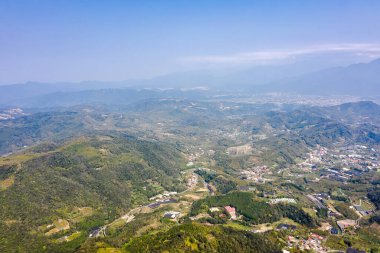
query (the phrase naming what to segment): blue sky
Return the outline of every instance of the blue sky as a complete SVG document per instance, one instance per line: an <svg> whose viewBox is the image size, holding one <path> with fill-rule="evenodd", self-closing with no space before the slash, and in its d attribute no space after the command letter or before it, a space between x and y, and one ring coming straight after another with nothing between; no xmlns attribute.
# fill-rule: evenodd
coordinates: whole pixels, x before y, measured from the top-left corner
<svg viewBox="0 0 380 253"><path fill-rule="evenodd" d="M326 63L347 64L351 62L369 61L380 56L380 1L345 1L341 0L293 1L280 0L276 1L209 1L205 0L179 1L131 1L31 0L27 1L13 0L0 0L0 84L30 81L124 80L131 78L142 78L173 72L209 68L223 68L246 67L261 64L283 64L310 58L323 59Z"/></svg>

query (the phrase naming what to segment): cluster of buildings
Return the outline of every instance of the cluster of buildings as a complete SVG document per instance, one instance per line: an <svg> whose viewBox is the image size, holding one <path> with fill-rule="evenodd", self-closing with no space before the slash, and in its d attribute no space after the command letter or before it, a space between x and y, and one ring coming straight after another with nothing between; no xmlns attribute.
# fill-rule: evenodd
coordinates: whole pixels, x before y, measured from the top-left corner
<svg viewBox="0 0 380 253"><path fill-rule="evenodd" d="M337 150L338 156L342 163L343 167L360 169L364 171L369 170L376 168L380 168L380 162L378 156L379 152L373 148L368 147L363 145L352 145L350 146L343 147Z"/></svg>
<svg viewBox="0 0 380 253"><path fill-rule="evenodd" d="M352 96L339 95L333 96L335 95L326 96L310 95L290 94L278 92L270 92L272 93L258 94L254 94L246 98L242 101L253 103L264 104L268 103L277 104L294 104L309 105L320 106L337 105L350 102L356 102L360 101L360 98ZM243 98L239 98L240 100Z"/></svg>
<svg viewBox="0 0 380 253"><path fill-rule="evenodd" d="M316 164L319 164L323 162L324 160L324 156L328 153L328 149L323 147L318 146L315 150L312 150L309 154L308 152L308 157L302 162L297 164L297 167L302 170L306 172L310 171L317 168Z"/></svg>
<svg viewBox="0 0 380 253"><path fill-rule="evenodd" d="M252 150L252 146L250 144L246 144L241 146L231 147L227 149L226 154L234 156L244 155L251 154Z"/></svg>
<svg viewBox="0 0 380 253"><path fill-rule="evenodd" d="M190 177L187 180L187 187L192 188L196 186L198 182L198 176L194 173L192 173Z"/></svg>
<svg viewBox="0 0 380 253"><path fill-rule="evenodd" d="M187 156L188 163L187 164L188 167L193 166L195 161L205 154L205 151L201 148L199 147L197 151L189 154Z"/></svg>
<svg viewBox="0 0 380 253"><path fill-rule="evenodd" d="M211 157L215 154L215 150L211 149L205 151L202 147L198 147L194 152L194 150L195 148L192 149L193 151L189 151L191 150L189 149L186 150L190 153L188 154L187 155L187 161L188 159L187 167L189 167L194 166L199 159L203 156L206 155Z"/></svg>
<svg viewBox="0 0 380 253"><path fill-rule="evenodd" d="M322 178L326 178L330 180L341 182L346 182L355 176L359 176L375 168L380 168L380 163L378 154L379 152L373 148L361 145L351 145L347 146L344 146L331 150L320 146L310 152L307 158L302 162L297 164L297 168L306 172L308 172L322 168Z"/></svg>
<svg viewBox="0 0 380 253"><path fill-rule="evenodd" d="M21 108L11 108L13 109L9 109L2 111L0 111L0 120L3 120L14 119L15 117L25 115L25 114Z"/></svg>
<svg viewBox="0 0 380 253"><path fill-rule="evenodd" d="M155 200L156 202L161 201L164 199L166 199L173 196L177 195L178 193L174 191L172 192L165 191L161 194L159 194L148 199L151 201Z"/></svg>
<svg viewBox="0 0 380 253"><path fill-rule="evenodd" d="M224 208L225 212L229 214L231 220L235 220L237 219L237 215L236 208L231 206L224 206ZM211 213L217 212L221 212L221 208L217 207L210 207L209 210ZM220 217L226 216L224 214L220 214Z"/></svg>
<svg viewBox="0 0 380 253"><path fill-rule="evenodd" d="M342 168L344 169L338 168L327 168L329 169L325 169L322 171L322 175L321 178L327 178L327 179L336 181L341 182L346 182L350 179L351 179L353 175L349 171L349 170ZM358 172L355 174L359 175L363 172Z"/></svg>
<svg viewBox="0 0 380 253"><path fill-rule="evenodd" d="M292 198L274 198L276 199L271 199L267 202L270 204L286 203L289 204L296 204L296 200Z"/></svg>
<svg viewBox="0 0 380 253"><path fill-rule="evenodd" d="M323 177L332 180L340 182L345 182L349 180L354 177L360 176L364 173L376 168L380 168L380 163L378 155L379 152L373 148L361 145L353 145L351 146L347 146L341 147L331 151L330 156L323 165L327 168L322 171Z"/></svg>
<svg viewBox="0 0 380 253"><path fill-rule="evenodd" d="M270 180L263 177L265 175L272 175L272 171L266 166L256 166L243 170L241 173L241 179L246 180L252 181L258 183L263 183Z"/></svg>
<svg viewBox="0 0 380 253"><path fill-rule="evenodd" d="M327 253L328 249L327 248L323 246L323 242L325 239L324 237L313 233L310 233L310 234L307 239L303 238L299 239L295 237L291 236L288 236L288 247L297 247L302 250L323 253Z"/></svg>

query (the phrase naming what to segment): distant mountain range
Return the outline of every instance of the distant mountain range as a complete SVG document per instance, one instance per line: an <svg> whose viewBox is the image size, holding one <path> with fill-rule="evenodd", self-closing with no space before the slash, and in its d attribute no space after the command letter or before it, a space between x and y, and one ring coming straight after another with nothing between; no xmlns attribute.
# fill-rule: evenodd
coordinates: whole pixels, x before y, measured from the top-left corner
<svg viewBox="0 0 380 253"><path fill-rule="evenodd" d="M332 119L339 120L346 123L350 123L356 121L360 118L360 123L376 122L376 124L380 126L380 105L373 102L367 101L360 101L362 102L350 103L345 103L340 105L327 107L319 107L320 115L326 117L328 117Z"/></svg>
<svg viewBox="0 0 380 253"><path fill-rule="evenodd" d="M262 89L265 90L287 92L293 92L303 94L328 95L334 94L335 95L345 95L368 96L372 96L380 94L380 59L378 59L369 63L354 64L347 67L332 68L303 75L274 82L273 82Z"/></svg>
<svg viewBox="0 0 380 253"><path fill-rule="evenodd" d="M89 90L60 92L56 92L25 98L21 98L10 101L9 104L14 106L18 106L26 108L41 108L64 107L68 107L78 105L129 105L133 103L150 100L159 99L198 99L203 98L212 94L201 90L187 90L185 91L177 89L157 90L159 89L140 89L125 88L121 89L105 89Z"/></svg>
<svg viewBox="0 0 380 253"><path fill-rule="evenodd" d="M126 82L107 82L89 81L84 82L80 82L76 83L72 82L45 83L37 82L30 82L17 84L7 85L0 86L0 105L8 104L12 104L13 101L23 100L29 98L36 97L48 94L60 92L74 92L86 90L96 90L108 88L119 88L127 86Z"/></svg>
<svg viewBox="0 0 380 253"><path fill-rule="evenodd" d="M89 81L76 83L69 82L49 83L30 82L22 84L6 85L0 86L0 106L34 104L49 103L57 98L66 100L63 104L72 105L74 99L74 104L80 101L91 101L95 98L102 98L105 94L104 89L119 89L123 88L138 89L148 88L161 89L179 89L184 90L204 88L228 92L243 91L254 93L278 92L317 95L337 95L374 96L380 95L380 59L367 63L355 64L345 67L336 67L307 73L313 68L303 68L298 64L278 66L265 66L257 67L246 70L227 73L212 73L205 71L197 71L171 74L150 79L143 79L114 82ZM115 99L121 99L126 93L126 89L122 92L114 91ZM109 91L104 98L113 100Z"/></svg>

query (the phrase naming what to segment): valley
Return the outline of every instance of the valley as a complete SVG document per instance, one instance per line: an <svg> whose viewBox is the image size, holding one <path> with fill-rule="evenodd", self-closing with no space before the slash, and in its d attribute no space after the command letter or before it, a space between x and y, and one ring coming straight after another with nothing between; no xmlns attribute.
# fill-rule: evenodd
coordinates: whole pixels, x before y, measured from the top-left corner
<svg viewBox="0 0 380 253"><path fill-rule="evenodd" d="M380 253L380 0L325 0L311 1L283 0L249 1L245 0L167 1L0 0L0 253Z"/></svg>
<svg viewBox="0 0 380 253"><path fill-rule="evenodd" d="M376 117L370 116L380 114L380 106L372 102L357 102L319 107L312 105L257 104L201 99L171 99L143 100L124 106L84 105L59 109L27 110L28 114L1 121L2 157L0 161L1 209L1 243L3 252L12 252L15 246L22 247L15 238L21 238L30 252L162 252L172 247L166 240L176 244L178 252L197 251L215 252L219 247L239 248L245 235L253 239L247 246L260 252L264 246L274 252L302 250L314 250L318 252L328 252L352 247L367 250L379 248L380 231L376 227L377 208L371 193L377 191L380 161L379 124ZM229 234L228 244L223 246L218 238L223 234ZM13 136L26 136L19 139Z"/></svg>

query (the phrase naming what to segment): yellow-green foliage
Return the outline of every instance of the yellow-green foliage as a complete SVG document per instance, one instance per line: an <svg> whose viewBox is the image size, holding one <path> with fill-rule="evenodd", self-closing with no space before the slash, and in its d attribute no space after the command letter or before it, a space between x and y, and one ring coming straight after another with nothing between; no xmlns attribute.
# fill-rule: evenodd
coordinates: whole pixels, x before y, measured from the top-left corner
<svg viewBox="0 0 380 253"><path fill-rule="evenodd" d="M199 242L195 241L192 237L187 237L185 240L185 247L190 249L192 251L199 251L198 245L197 243Z"/></svg>
<svg viewBox="0 0 380 253"><path fill-rule="evenodd" d="M188 223L172 227L172 228L167 231L153 234L149 234L133 239L128 243L124 247L126 251L135 253L142 252L197 252L234 252L238 253L249 252L280 252L280 248L275 241L277 240L268 235L264 236L245 231L219 226L209 226L193 223Z"/></svg>
<svg viewBox="0 0 380 253"><path fill-rule="evenodd" d="M75 232L69 236L68 236L66 240L69 241L71 241L77 238L81 235L81 232L77 231L78 232Z"/></svg>

